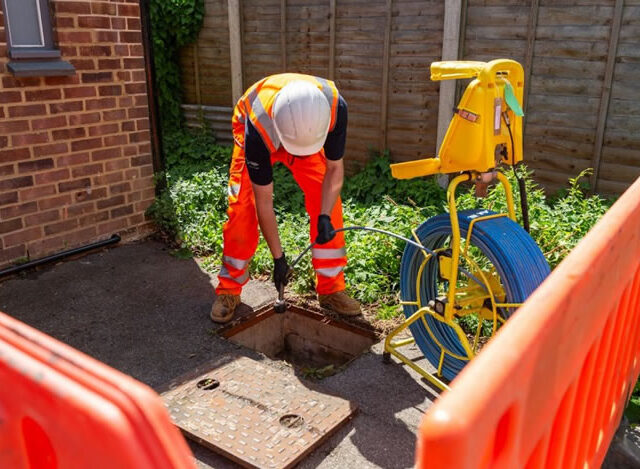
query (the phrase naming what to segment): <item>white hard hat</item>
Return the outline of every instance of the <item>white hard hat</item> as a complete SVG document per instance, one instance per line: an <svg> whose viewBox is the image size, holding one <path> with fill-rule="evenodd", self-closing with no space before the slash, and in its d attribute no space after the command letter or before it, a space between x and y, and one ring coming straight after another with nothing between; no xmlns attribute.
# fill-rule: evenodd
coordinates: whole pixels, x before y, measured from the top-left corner
<svg viewBox="0 0 640 469"><path fill-rule="evenodd" d="M273 108L273 118L276 132L283 146L291 155L304 156L316 153L323 147L328 133L331 119L331 112L328 100L318 87L309 82L301 80L295 80L285 85L276 96Z"/></svg>

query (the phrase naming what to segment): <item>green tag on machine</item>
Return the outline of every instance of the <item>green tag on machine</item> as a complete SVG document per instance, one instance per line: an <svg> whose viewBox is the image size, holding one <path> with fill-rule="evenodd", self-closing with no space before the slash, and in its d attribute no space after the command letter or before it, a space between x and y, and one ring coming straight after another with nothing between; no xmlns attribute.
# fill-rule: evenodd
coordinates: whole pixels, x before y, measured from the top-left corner
<svg viewBox="0 0 640 469"><path fill-rule="evenodd" d="M523 111L514 92L513 88L509 81L505 79L504 94L506 103L516 116L520 117L524 116Z"/></svg>

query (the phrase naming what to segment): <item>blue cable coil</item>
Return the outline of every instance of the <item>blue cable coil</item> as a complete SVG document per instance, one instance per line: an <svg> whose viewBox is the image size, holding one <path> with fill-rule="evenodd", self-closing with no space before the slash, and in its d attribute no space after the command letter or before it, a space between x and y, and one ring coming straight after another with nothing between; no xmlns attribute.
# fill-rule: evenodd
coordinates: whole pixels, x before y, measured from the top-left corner
<svg viewBox="0 0 640 469"><path fill-rule="evenodd" d="M522 303L542 282L550 272L549 266L542 252L530 235L518 224L506 217L499 217L476 222L472 229L471 244L479 249L492 263L501 279L506 295L506 303ZM425 259L424 252L413 245L406 244L401 263L400 286L402 300L407 302L416 301L425 306L438 295L439 267L437 259L432 257L424 268L419 285L417 281L420 267ZM444 213L431 218L419 226L416 232L421 244L431 250L442 248L452 232L449 213ZM467 355L454 329L429 315L424 315L429 328L437 340L449 351L461 356ZM409 326L417 345L430 363L437 369L440 361L441 349L431 337L422 321L418 321ZM496 213L483 209L459 211L458 216L461 235L465 240L471 220ZM451 381L468 362L445 354L442 370L442 376ZM403 308L407 319L418 310L418 306L405 304Z"/></svg>

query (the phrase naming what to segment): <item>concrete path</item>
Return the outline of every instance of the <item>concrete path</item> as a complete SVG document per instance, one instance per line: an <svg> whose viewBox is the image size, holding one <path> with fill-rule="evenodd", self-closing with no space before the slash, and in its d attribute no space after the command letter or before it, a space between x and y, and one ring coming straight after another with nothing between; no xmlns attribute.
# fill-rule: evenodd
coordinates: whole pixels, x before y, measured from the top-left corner
<svg viewBox="0 0 640 469"><path fill-rule="evenodd" d="M216 327L207 317L214 297L212 278L200 269L195 261L177 259L162 243L147 241L118 247L55 265L0 283L0 310L118 369L155 388L206 362L226 354L241 354L271 362L251 351L232 344L212 334ZM360 411L354 419L299 465L303 468L405 468L413 466L416 434L421 417L434 398L433 391L412 371L400 365L382 365L381 347L378 343L371 351L353 362L346 370L320 382L327 392L355 401ZM252 280L244 290L242 314L273 301L277 293L271 284ZM236 466L211 452L191 444L199 467L231 468ZM421 355L416 348L411 351L417 360Z"/></svg>

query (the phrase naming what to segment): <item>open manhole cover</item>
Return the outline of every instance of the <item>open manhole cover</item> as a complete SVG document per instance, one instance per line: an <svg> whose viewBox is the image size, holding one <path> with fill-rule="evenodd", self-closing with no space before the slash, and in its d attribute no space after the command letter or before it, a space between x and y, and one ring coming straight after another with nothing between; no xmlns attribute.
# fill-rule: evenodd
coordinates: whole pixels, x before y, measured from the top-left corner
<svg viewBox="0 0 640 469"><path fill-rule="evenodd" d="M310 388L308 383L302 382L298 378L245 357L187 379L161 395L174 422L186 436L246 467L269 468L287 468L292 467L350 418L356 409L354 404L338 397L327 395Z"/></svg>

